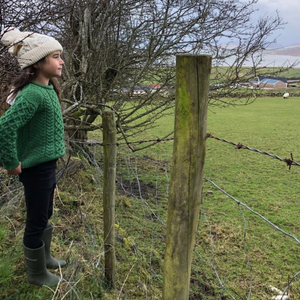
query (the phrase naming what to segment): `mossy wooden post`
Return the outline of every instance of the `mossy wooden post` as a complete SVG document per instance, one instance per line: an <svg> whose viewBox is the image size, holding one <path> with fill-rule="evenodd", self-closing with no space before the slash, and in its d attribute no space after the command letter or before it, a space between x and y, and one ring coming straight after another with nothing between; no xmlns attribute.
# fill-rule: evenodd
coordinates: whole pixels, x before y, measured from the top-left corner
<svg viewBox="0 0 300 300"><path fill-rule="evenodd" d="M167 235L164 265L163 296L163 300L189 300L189 294L191 267L195 238L195 233L198 223L202 189L203 185L203 171L205 156L206 127L209 83L209 78L211 70L211 56L205 55L196 56L192 55L177 55L176 60L176 82L175 127L171 177L167 219Z"/></svg>
<svg viewBox="0 0 300 300"><path fill-rule="evenodd" d="M110 288L115 286L115 247L115 191L116 169L116 126L114 112L110 111L104 111L102 116L103 126L104 159L104 172L103 195L104 217L103 215L104 223L104 239L105 261L105 276L107 284Z"/></svg>

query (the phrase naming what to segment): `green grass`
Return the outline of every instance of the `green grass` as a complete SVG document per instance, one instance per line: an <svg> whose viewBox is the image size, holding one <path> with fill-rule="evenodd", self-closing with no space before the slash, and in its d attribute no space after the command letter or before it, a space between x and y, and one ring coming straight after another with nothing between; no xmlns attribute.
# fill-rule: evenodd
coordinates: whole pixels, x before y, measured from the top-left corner
<svg viewBox="0 0 300 300"><path fill-rule="evenodd" d="M300 251L299 245L295 241L279 232L251 212L240 207L209 184L205 182L201 221L197 238L197 250L206 261L212 261L211 242L213 237L216 267L222 281L231 294L237 293L241 296L236 299L246 298L251 284L252 288L252 299L267 299L272 295L267 285L272 285L283 290L287 283L300 268L297 263ZM236 150L233 146L208 138L205 168L205 177L212 180L222 188L287 232L297 236L300 226L298 215L300 210L298 182L300 173L299 167L293 166L290 171L286 164L272 158L246 150ZM300 161L299 98L290 98L286 100L279 98L260 98L252 105L223 108L209 108L207 131L218 137L275 154L283 158L289 158L292 152L294 159ZM222 291L210 267L195 255L192 277L191 294L197 299L200 290L206 295L206 299L215 299L226 292ZM172 153L172 142L163 142L137 153L156 160L170 164ZM143 134L142 140L161 137L173 130L174 116L169 115L157 122L156 128ZM148 168L146 172L139 167L140 175L146 183L155 182L155 173ZM300 286L297 280L291 286L290 291L295 300L300 296ZM252 273L246 262L246 247L251 263ZM244 236L245 226L247 226L246 244L244 247ZM165 211L159 210L160 214L165 218ZM139 210L135 205L130 213ZM141 225L136 221L136 226Z"/></svg>
<svg viewBox="0 0 300 300"><path fill-rule="evenodd" d="M162 281L162 271L164 252L166 216L170 168L162 164L171 164L172 142L162 142L151 148L133 154L120 147L118 151L116 207L116 244L117 266L116 288L109 292L105 286L103 276L104 271L102 188L102 173L90 167L85 161L73 160L78 163L76 168L59 181L59 192L56 196L55 213L53 221L55 225L54 248L56 255L67 258L69 265L63 271L64 277L70 284L64 283L56 295L45 288L32 287L26 283L26 274L22 254L21 236L24 225L24 202L10 209L2 207L0 223L0 269L1 299L61 299L103 299L107 300L126 299L161 299ZM190 299L231 299L229 293L237 299L246 299L251 285L252 291L251 299L271 299L272 294L267 285L272 285L282 290L299 269L300 247L295 241L277 231L257 216L225 196L206 181L203 190L204 195L198 231L196 235L196 245L192 271ZM236 150L233 146L208 138L204 177L213 181L229 193L289 233L299 236L300 226L299 180L300 168L293 165L290 171L284 162L247 150ZM209 109L207 131L218 137L276 154L287 159L292 151L295 160L300 160L299 98L259 98L256 102L248 106ZM161 137L173 130L174 116L171 114L158 121L155 128L135 140ZM291 299L300 299L300 280L295 280L290 287ZM102 167L102 147L92 150ZM223 291L212 269L211 262L225 287ZM247 260L251 262L251 273ZM244 241L245 225L247 230Z"/></svg>
<svg viewBox="0 0 300 300"><path fill-rule="evenodd" d="M285 164L274 159L246 150L236 150L231 146L212 140L208 140L205 176L213 180L228 192L266 217L284 230L292 234L298 235L300 224L298 218L299 206L299 191L297 187L300 171L299 167L294 167L289 171ZM208 122L208 131L217 136L276 154L283 158L289 158L292 152L295 160L300 160L299 153L300 146L299 115L299 98L291 98L287 100L270 98L268 99L260 99L252 105L245 107L239 107L215 111L216 115L210 115ZM246 215L247 225L247 246L255 273L254 290L259 290L260 286L259 282L272 285L283 289L288 280L300 269L297 263L300 251L300 247L292 240L282 235L258 218L244 210ZM213 196L209 195L205 201L209 215L213 218L219 229L228 228L228 233L240 232L239 237L242 238L242 218L237 206L215 190ZM245 259L242 249L231 254L231 263L235 263L239 257ZM292 284L295 299L299 298L299 283ZM228 268L223 277L229 276L231 283L234 279ZM224 242L218 241L216 247L224 247ZM206 183L205 188L212 189ZM247 269L245 265L241 274ZM232 246L237 244L232 240ZM258 295L253 299L259 299Z"/></svg>
<svg viewBox="0 0 300 300"><path fill-rule="evenodd" d="M264 299L271 294L267 287L272 285L283 290L289 279L300 269L297 264L300 251L299 245L292 240L277 231L258 217L244 209L240 212L240 207L209 184L205 182L204 193L211 190L204 199L203 211L197 241L197 249L207 261L212 260L211 245L211 237L214 241L214 253L219 274L229 291L234 291L245 297L251 282L252 286L252 299ZM300 210L298 182L300 173L299 167L293 166L290 171L286 164L272 158L246 150L236 150L233 146L208 138L205 168L205 177L212 180L226 191L258 212L287 232L297 235L300 228L298 214ZM294 159L300 161L299 102L300 98L290 98L286 100L279 98L260 98L252 105L223 108L209 108L207 131L218 137L275 154L283 158L289 158L292 152ZM192 294L197 298L200 289L209 291L206 296L209 300L209 294L220 289L215 277L210 268L196 255L193 276ZM162 142L151 148L141 151L140 154L170 164L172 153L172 142ZM143 135L143 139L161 137L173 130L174 117L170 115L157 122L157 127ZM247 240L246 245L253 272L248 272L243 238L245 225L243 219L243 213L246 221L247 231ZM291 292L295 300L300 294L300 286L296 280L291 286ZM154 181L154 175L148 172L146 182ZM210 298L215 300L216 293ZM248 279L251 274L252 281Z"/></svg>
<svg viewBox="0 0 300 300"><path fill-rule="evenodd" d="M299 213L300 209L298 184L300 172L299 167L292 167L290 171L285 163L263 155L245 150L236 150L233 146L208 138L205 168L205 177L210 179L235 197L266 217L284 230L297 236L300 230ZM208 122L207 131L218 137L275 154L283 158L289 158L292 152L294 159L300 161L299 98L290 98L286 100L278 98L261 98L251 105L247 106L231 107L223 109L215 108L211 109L208 115ZM201 219L197 242L197 250L204 254L204 258L209 261L213 258L210 249L211 236L214 240L214 252L217 269L222 280L230 291L234 290L240 294L245 294L249 287L249 275L243 243L244 224L240 207L209 184L205 182L204 193L209 190L214 191L205 197L202 212L206 214ZM247 227L247 247L253 271L253 294L251 299L266 299L267 286L270 284L283 290L289 279L300 269L298 262L300 254L300 245L277 231L246 209L241 209L245 215ZM161 156L168 161L171 144L161 144L155 148L145 151L145 155ZM196 257L196 269L205 274L206 284L210 281L214 291L218 289L216 279L206 279L214 277L209 267L198 267L204 263ZM297 279L291 287L293 299L300 299L300 285ZM171 117L164 119L159 127L166 131L172 121ZM195 281L201 286L201 277ZM207 216L211 226L205 221ZM163 152L163 146L168 150Z"/></svg>

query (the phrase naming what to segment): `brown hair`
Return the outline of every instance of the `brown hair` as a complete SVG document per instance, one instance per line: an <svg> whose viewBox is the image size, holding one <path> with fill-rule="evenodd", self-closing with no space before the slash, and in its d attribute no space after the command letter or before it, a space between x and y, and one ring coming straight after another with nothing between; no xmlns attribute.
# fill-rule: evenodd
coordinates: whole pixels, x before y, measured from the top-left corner
<svg viewBox="0 0 300 300"><path fill-rule="evenodd" d="M27 67L22 70L22 72L17 75L8 89L8 91L3 97L2 102L3 107L9 95L12 99L16 97L19 92L26 86L33 81L36 75L36 68L32 65L28 67ZM57 95L59 99L60 102L61 100L61 91L57 78L54 77L50 79L49 84L52 84ZM45 57L38 61L37 63L45 61Z"/></svg>

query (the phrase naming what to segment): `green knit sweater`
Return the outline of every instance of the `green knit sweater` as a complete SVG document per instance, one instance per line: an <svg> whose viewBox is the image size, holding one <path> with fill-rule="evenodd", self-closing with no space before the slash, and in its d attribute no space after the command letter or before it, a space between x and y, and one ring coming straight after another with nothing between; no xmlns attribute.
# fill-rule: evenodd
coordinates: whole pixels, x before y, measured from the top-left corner
<svg viewBox="0 0 300 300"><path fill-rule="evenodd" d="M17 167L21 161L23 168L31 167L41 163L56 159L65 155L63 120L59 101L55 91L52 85L47 86L32 82L24 87L17 97L15 102L3 115L0 119L0 160L6 170L11 170Z"/></svg>

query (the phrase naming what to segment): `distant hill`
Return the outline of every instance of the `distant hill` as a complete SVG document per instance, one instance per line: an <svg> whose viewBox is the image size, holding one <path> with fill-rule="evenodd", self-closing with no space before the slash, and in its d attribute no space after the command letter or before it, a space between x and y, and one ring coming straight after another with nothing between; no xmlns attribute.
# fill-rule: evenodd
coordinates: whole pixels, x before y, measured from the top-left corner
<svg viewBox="0 0 300 300"><path fill-rule="evenodd" d="M280 47L269 49L266 49L262 54L262 59L260 63L259 62L259 66L274 67L280 67L285 66L285 67L293 65L294 68L300 68L300 44L297 45L282 47L279 46L281 45L275 45ZM252 66L253 63L252 60L246 60L243 65L246 66ZM232 64L234 61L235 57L231 57L226 60L226 64ZM256 55L259 56L259 53Z"/></svg>
<svg viewBox="0 0 300 300"><path fill-rule="evenodd" d="M280 48L268 50L265 51L266 56L267 55L278 55L291 56L300 57L300 45L294 45L292 46L291 46Z"/></svg>

